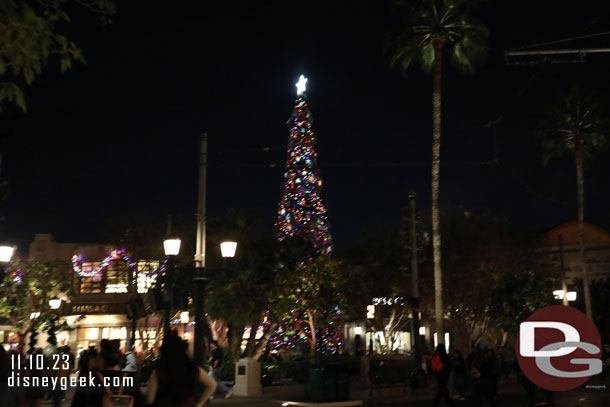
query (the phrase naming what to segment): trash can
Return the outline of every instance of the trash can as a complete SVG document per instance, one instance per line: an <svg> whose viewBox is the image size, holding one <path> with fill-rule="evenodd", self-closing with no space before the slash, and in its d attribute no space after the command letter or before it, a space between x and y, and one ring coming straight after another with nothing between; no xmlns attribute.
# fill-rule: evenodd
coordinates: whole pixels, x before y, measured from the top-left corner
<svg viewBox="0 0 610 407"><path fill-rule="evenodd" d="M321 367L313 367L309 369L309 378L307 387L308 391L307 397L312 401L316 402L320 402L325 401L324 398L325 389L324 374L325 369Z"/></svg>

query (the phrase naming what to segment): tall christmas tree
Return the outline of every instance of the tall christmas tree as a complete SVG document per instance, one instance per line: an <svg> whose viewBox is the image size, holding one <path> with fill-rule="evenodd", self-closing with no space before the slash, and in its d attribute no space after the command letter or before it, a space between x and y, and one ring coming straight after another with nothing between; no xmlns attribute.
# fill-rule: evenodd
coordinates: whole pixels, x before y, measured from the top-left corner
<svg viewBox="0 0 610 407"><path fill-rule="evenodd" d="M277 224L279 241L289 237L301 237L310 242L319 254L331 254L331 237L327 220L326 211L321 198L321 188L322 184L317 164L317 154L315 150L316 137L312 128L313 119L306 100L305 87L307 79L301 74L297 87L297 97L292 115L287 123L290 127L290 134L287 154L286 169L284 175L284 192L279 207Z"/></svg>

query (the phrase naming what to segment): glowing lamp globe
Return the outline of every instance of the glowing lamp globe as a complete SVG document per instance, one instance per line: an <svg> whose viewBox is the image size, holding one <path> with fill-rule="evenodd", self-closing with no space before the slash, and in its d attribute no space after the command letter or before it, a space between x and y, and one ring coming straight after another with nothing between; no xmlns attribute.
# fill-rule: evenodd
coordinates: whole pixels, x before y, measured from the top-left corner
<svg viewBox="0 0 610 407"><path fill-rule="evenodd" d="M166 256L175 256L179 254L181 245L181 240L177 238L173 238L171 239L166 239L163 244L164 244L164 251Z"/></svg>
<svg viewBox="0 0 610 407"><path fill-rule="evenodd" d="M562 300L564 295L564 291L562 290L554 290L553 293L555 299Z"/></svg>
<svg viewBox="0 0 610 407"><path fill-rule="evenodd" d="M15 248L12 246L0 246L0 262L10 262L12 257L14 253Z"/></svg>
<svg viewBox="0 0 610 407"><path fill-rule="evenodd" d="M60 308L62 300L56 297L54 297L49 300L49 305L51 309L56 310Z"/></svg>
<svg viewBox="0 0 610 407"><path fill-rule="evenodd" d="M231 241L225 241L220 244L221 251L222 257L226 258L229 257L231 258L235 256L236 249L237 245L237 242Z"/></svg>
<svg viewBox="0 0 610 407"><path fill-rule="evenodd" d="M577 297L577 292L575 291L569 291L566 296L568 301L575 301Z"/></svg>
<svg viewBox="0 0 610 407"><path fill-rule="evenodd" d="M190 316L188 311L185 311L180 313L180 322L183 324L188 324L190 320Z"/></svg>

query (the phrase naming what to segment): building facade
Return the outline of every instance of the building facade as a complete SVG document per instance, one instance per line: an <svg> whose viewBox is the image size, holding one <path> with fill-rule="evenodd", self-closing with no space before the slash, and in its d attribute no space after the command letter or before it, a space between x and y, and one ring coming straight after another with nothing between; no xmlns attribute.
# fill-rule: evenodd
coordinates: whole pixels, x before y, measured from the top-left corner
<svg viewBox="0 0 610 407"><path fill-rule="evenodd" d="M561 262L559 257L563 257L563 265L566 279L568 284L572 284L574 280L582 277L582 263L579 249L578 232L578 222L570 222L558 226L548 231L542 236L543 244L551 253L553 261L559 266ZM605 280L610 277L610 233L599 227L585 222L584 227L584 239L586 254L587 273L590 281Z"/></svg>
<svg viewBox="0 0 610 407"><path fill-rule="evenodd" d="M135 335L136 349L150 348L156 341L160 327L158 318L151 316L134 321L127 316L134 311L128 308L129 302L145 304L147 290L154 284L162 261L132 260L124 249L98 244L59 243L54 241L53 236L49 234L37 234L30 246L29 260L62 260L72 265L71 276L73 293L60 310L62 315L73 330L57 333L58 345L68 345L77 350L86 349L91 346L97 346L101 339L113 339L120 340L122 348L126 348L132 335Z"/></svg>

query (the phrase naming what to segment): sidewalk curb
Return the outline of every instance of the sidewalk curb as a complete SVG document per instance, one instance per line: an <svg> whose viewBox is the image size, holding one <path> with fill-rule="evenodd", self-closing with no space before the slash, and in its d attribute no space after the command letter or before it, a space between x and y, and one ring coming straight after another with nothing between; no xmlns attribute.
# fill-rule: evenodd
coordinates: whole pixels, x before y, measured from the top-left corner
<svg viewBox="0 0 610 407"><path fill-rule="evenodd" d="M352 407L363 406L364 404L362 400L356 400L352 401L330 402L315 403L311 402L302 402L286 401L282 401L282 406L290 406L313 407Z"/></svg>

